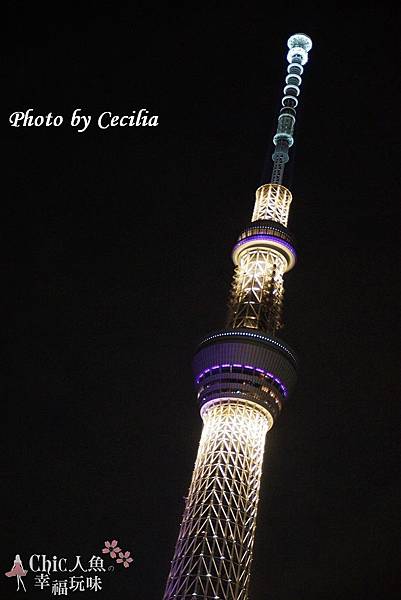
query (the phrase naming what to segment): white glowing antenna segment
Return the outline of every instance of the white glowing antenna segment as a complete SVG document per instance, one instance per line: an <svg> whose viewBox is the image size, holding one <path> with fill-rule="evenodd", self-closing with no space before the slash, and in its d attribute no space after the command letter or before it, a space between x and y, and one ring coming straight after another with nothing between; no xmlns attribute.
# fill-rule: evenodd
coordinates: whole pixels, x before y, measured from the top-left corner
<svg viewBox="0 0 401 600"><path fill-rule="evenodd" d="M289 159L288 151L295 141L293 136L296 117L296 109L302 81L303 68L308 60L308 53L312 47L312 42L308 35L299 33L291 36L287 43L289 50L287 54L287 58L289 65L287 69L288 74L285 80L284 95L282 99L282 107L278 119L277 131L273 139L275 149L272 156L273 164L271 183L282 184L285 165Z"/></svg>

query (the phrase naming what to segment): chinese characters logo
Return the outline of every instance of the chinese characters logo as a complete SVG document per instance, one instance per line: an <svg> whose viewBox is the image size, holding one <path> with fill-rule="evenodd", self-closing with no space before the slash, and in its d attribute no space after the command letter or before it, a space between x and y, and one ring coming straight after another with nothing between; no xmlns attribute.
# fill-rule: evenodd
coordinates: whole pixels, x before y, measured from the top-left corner
<svg viewBox="0 0 401 600"><path fill-rule="evenodd" d="M29 569L24 569L21 557L16 554L11 570L5 573L8 578L16 577L17 591L20 591L20 586L26 593L26 589L23 579L29 573L33 573L33 586L41 590L47 590L53 595L68 595L75 592L94 591L102 591L102 578L106 571L103 558L94 554L88 560L84 560L81 555L76 555L73 560L62 557L53 556L49 558L44 554L34 554L30 556L28 563ZM116 539L110 542L106 541L102 553L113 559L127 569L133 561L130 551L122 551ZM109 565L107 571L112 573L116 567Z"/></svg>

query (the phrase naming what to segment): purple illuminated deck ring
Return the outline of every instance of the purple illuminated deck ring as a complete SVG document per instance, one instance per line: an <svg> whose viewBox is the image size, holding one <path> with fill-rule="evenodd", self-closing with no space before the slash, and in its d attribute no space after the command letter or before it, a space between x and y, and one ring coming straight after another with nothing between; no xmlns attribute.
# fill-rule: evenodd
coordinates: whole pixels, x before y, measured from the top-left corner
<svg viewBox="0 0 401 600"><path fill-rule="evenodd" d="M272 382L276 383L285 397L289 396L288 395L288 391L284 385L279 378L275 377L272 373L266 371L260 368L253 367L249 365L233 364L226 364L222 365L216 365L210 368L205 369L198 375L196 379L196 383L199 384L204 377L209 373L218 369L223 368L236 368L251 369L257 373L267 378Z"/></svg>
<svg viewBox="0 0 401 600"><path fill-rule="evenodd" d="M265 234L255 234L237 241L233 249L232 255L234 263L238 265L238 258L243 246L249 246L251 247L257 244L257 242L267 242L265 246L275 249L283 254L288 263L287 271L291 269L295 264L297 255L294 247L288 242L276 236Z"/></svg>

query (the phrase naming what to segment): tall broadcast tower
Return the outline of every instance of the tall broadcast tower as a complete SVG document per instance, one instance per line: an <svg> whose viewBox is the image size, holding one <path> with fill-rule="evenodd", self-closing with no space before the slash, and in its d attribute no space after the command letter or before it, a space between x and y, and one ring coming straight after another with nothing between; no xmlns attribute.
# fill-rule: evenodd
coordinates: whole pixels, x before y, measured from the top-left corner
<svg viewBox="0 0 401 600"><path fill-rule="evenodd" d="M204 337L194 357L194 370L201 416L204 424L192 478L163 600L206 599L247 600L248 593L265 438L278 416L296 381L296 362L292 349L276 335L282 324L283 276L295 265L296 255L287 224L292 195L282 184L285 165L289 159L288 152L294 141L293 133L303 70L313 43L307 35L295 34L288 39L288 65L283 98L274 141L272 180L258 188L251 223L241 232L232 254L235 270L229 304L230 310L226 328Z"/></svg>

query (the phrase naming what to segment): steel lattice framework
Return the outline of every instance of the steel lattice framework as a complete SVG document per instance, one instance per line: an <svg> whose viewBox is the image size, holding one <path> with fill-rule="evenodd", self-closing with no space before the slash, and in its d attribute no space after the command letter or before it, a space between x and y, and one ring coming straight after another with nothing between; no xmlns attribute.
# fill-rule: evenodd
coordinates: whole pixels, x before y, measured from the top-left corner
<svg viewBox="0 0 401 600"><path fill-rule="evenodd" d="M269 248L256 246L241 254L235 272L230 302L231 314L229 325L234 328L246 328L259 329L273 333L281 327L281 317L283 293L283 276L287 268L287 262L279 252Z"/></svg>
<svg viewBox="0 0 401 600"><path fill-rule="evenodd" d="M263 220L271 220L279 222L284 226L287 226L290 205L292 200L292 193L286 188L279 184L265 184L257 189L256 194L256 198L252 221Z"/></svg>
<svg viewBox="0 0 401 600"><path fill-rule="evenodd" d="M194 371L201 414L204 425L192 478L163 600L247 600L266 432L272 427L296 381L296 364L293 351L275 334L282 326L283 275L295 265L296 253L287 225L292 195L282 184L285 164L288 160L288 149L293 145L293 132L302 72L312 45L310 37L298 33L288 40L288 73L274 143L272 182L258 187L251 224L243 230L233 250L235 269L229 304L230 310L226 329L209 335L201 342L194 358Z"/></svg>
<svg viewBox="0 0 401 600"><path fill-rule="evenodd" d="M197 596L203 599L232 599L245 600L247 597L262 464L266 433L272 424L270 414L256 405L233 399L204 407L202 414L204 425L193 475L170 573L166 598L192 599Z"/></svg>

